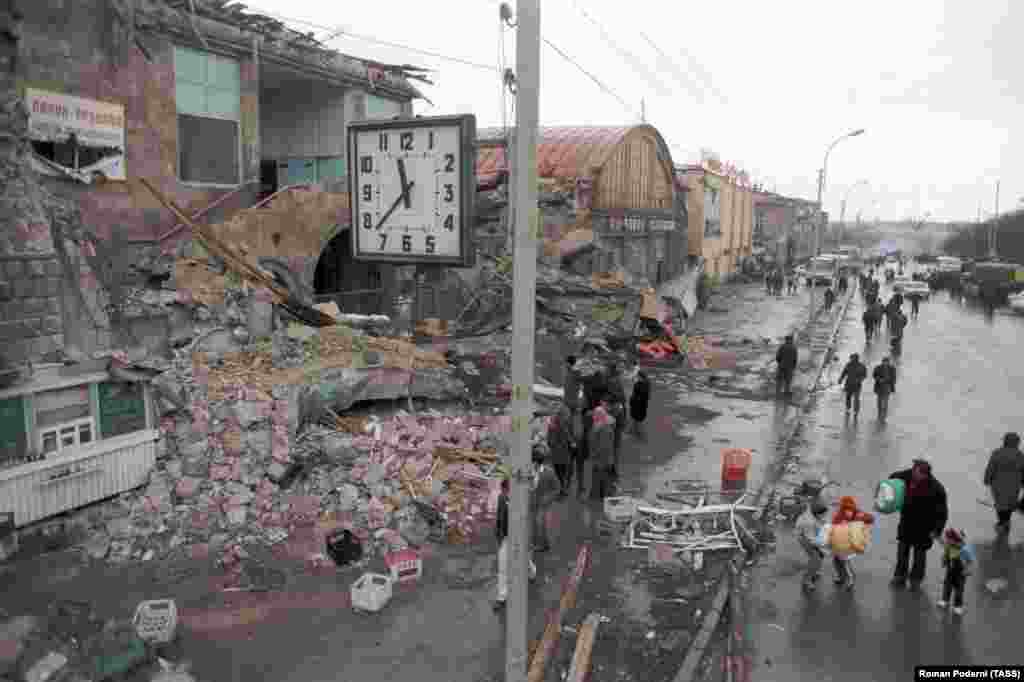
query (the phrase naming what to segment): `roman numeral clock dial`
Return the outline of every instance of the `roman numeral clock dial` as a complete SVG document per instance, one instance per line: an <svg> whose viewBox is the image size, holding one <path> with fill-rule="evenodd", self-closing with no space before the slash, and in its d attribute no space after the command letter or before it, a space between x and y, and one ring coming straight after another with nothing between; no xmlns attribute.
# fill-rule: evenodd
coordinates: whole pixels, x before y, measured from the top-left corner
<svg viewBox="0 0 1024 682"><path fill-rule="evenodd" d="M435 119L356 123L350 127L349 150L352 170L353 246L356 259L398 263L433 262L460 265L467 259L467 241L463 232L466 228L464 195L474 196L475 186L468 187L467 178L475 185L473 174L465 172L463 151L474 147L466 144L467 128L476 139L472 117L439 117Z"/></svg>

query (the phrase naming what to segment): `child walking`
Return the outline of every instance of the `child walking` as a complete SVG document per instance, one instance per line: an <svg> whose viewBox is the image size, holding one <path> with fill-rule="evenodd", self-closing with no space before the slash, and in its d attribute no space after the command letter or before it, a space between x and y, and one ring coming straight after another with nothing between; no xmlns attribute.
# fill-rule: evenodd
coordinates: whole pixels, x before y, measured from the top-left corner
<svg viewBox="0 0 1024 682"><path fill-rule="evenodd" d="M943 587L942 598L937 603L938 608L946 608L953 597L953 612L957 615L962 615L964 608L964 592L966 579L975 560L973 549L965 541L966 534L961 530L949 528L945 532L942 564L946 571Z"/></svg>
<svg viewBox="0 0 1024 682"><path fill-rule="evenodd" d="M861 522L867 525L873 524L874 518L872 514L861 511L854 497L844 495L840 500L839 509L833 516L833 526L857 522ZM855 576L850 563L851 554L833 550L833 564L836 575L835 583L840 586L844 586L848 589L852 589L855 581Z"/></svg>
<svg viewBox="0 0 1024 682"><path fill-rule="evenodd" d="M798 540L808 557L808 561L803 580L803 587L808 590L814 590L820 575L821 567L826 553L822 547L822 534L828 509L822 502L815 500L797 521L796 526Z"/></svg>

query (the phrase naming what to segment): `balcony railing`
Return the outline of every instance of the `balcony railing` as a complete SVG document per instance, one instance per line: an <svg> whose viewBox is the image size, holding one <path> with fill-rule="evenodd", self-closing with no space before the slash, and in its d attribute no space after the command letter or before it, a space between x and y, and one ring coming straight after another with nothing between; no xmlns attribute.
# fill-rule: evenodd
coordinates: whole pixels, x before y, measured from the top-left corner
<svg viewBox="0 0 1024 682"><path fill-rule="evenodd" d="M670 211L633 211L593 210L592 215L592 225L595 232L606 235L641 236L656 232L667 232L676 230L681 221Z"/></svg>

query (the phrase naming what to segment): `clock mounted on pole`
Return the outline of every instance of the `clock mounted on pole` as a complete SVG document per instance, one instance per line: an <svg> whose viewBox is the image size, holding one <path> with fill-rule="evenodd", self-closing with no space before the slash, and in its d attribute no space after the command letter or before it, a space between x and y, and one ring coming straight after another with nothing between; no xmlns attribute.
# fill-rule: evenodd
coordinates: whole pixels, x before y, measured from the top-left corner
<svg viewBox="0 0 1024 682"><path fill-rule="evenodd" d="M358 261L406 265L413 264L471 268L476 258L473 238L476 188L475 165L476 126L474 115L451 116L359 122L350 125L348 135L349 181L352 212L353 258Z"/></svg>

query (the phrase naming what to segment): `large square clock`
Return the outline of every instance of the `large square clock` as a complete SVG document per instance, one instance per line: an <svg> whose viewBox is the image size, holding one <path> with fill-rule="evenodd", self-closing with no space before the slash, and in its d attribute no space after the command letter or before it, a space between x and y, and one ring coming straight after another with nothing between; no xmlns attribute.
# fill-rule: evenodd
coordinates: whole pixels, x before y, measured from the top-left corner
<svg viewBox="0 0 1024 682"><path fill-rule="evenodd" d="M476 136L475 115L459 115L351 123L348 135L349 182L352 212L353 257L356 261L401 264L435 264L470 268L475 260L474 231Z"/></svg>

